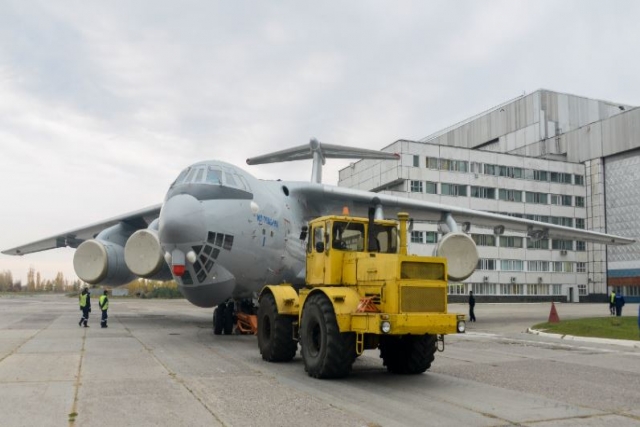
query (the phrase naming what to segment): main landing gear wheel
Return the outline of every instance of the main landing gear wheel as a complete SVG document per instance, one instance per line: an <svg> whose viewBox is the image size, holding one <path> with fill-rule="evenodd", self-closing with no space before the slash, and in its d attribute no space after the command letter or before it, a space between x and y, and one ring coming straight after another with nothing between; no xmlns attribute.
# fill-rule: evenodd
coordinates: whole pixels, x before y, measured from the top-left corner
<svg viewBox="0 0 640 427"><path fill-rule="evenodd" d="M293 316L278 315L277 308L274 296L270 293L267 293L261 297L258 312L258 343L261 355L264 360L272 362L286 362L293 359L297 351L297 343L293 338Z"/></svg>
<svg viewBox="0 0 640 427"><path fill-rule="evenodd" d="M223 303L219 304L214 310L213 315L213 331L215 335L221 335L224 331L224 334L228 335L232 333L233 327L233 303L230 302L229 304Z"/></svg>
<svg viewBox="0 0 640 427"><path fill-rule="evenodd" d="M424 372L429 369L433 361L436 350L436 336L427 334L426 335L416 336L409 335L403 336L387 336L381 337L379 346L380 350L380 356L383 360L383 362L389 372L397 374L419 374Z"/></svg>
<svg viewBox="0 0 640 427"><path fill-rule="evenodd" d="M342 378L349 374L356 355L355 348L355 333L340 333L332 303L323 293L316 293L308 298L303 309L300 332L301 352L308 375L317 378Z"/></svg>

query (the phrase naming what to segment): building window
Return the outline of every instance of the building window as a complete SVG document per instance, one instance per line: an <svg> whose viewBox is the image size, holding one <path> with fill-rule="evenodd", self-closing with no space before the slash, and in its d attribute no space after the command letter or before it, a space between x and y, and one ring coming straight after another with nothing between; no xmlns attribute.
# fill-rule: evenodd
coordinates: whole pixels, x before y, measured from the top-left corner
<svg viewBox="0 0 640 427"><path fill-rule="evenodd" d="M584 197L579 196L575 196L575 206L578 207L584 207L585 205Z"/></svg>
<svg viewBox="0 0 640 427"><path fill-rule="evenodd" d="M500 176L514 178L523 178L524 174L523 169L518 167L500 166L498 175Z"/></svg>
<svg viewBox="0 0 640 427"><path fill-rule="evenodd" d="M470 172L473 173L482 173L482 163L474 162L470 162Z"/></svg>
<svg viewBox="0 0 640 427"><path fill-rule="evenodd" d="M495 199L495 188L485 187L471 186L470 195L471 197L478 198L491 199Z"/></svg>
<svg viewBox="0 0 640 427"><path fill-rule="evenodd" d="M499 189L499 198L500 200L516 202L522 202L522 192L518 190Z"/></svg>
<svg viewBox="0 0 640 427"><path fill-rule="evenodd" d="M419 167L419 156L417 155L413 155L413 167Z"/></svg>
<svg viewBox="0 0 640 427"><path fill-rule="evenodd" d="M552 194L550 199L551 199L551 205L568 206L572 206L572 196L562 195L558 195Z"/></svg>
<svg viewBox="0 0 640 427"><path fill-rule="evenodd" d="M527 249L549 249L549 239L545 239L535 240L528 238L527 241Z"/></svg>
<svg viewBox="0 0 640 427"><path fill-rule="evenodd" d="M551 182L572 184L572 175L568 173L554 172L550 172L550 180Z"/></svg>
<svg viewBox="0 0 640 427"><path fill-rule="evenodd" d="M551 287L552 295L562 295L562 285L560 284L552 284Z"/></svg>
<svg viewBox="0 0 640 427"><path fill-rule="evenodd" d="M527 270L530 272L548 272L549 270L549 262L547 261L528 261L527 264Z"/></svg>
<svg viewBox="0 0 640 427"><path fill-rule="evenodd" d="M582 175L575 174L574 177L574 184L577 185L584 186L584 176Z"/></svg>
<svg viewBox="0 0 640 427"><path fill-rule="evenodd" d="M494 283L473 283L473 290L476 295L495 295L496 293L496 284Z"/></svg>
<svg viewBox="0 0 640 427"><path fill-rule="evenodd" d="M584 262L577 262L576 265L576 273L586 273L586 263Z"/></svg>
<svg viewBox="0 0 640 427"><path fill-rule="evenodd" d="M576 218L575 221L575 227L581 229L585 229L585 219L583 218Z"/></svg>
<svg viewBox="0 0 640 427"><path fill-rule="evenodd" d="M587 294L587 286L583 284L578 284L578 295L581 296L586 296Z"/></svg>
<svg viewBox="0 0 640 427"><path fill-rule="evenodd" d="M423 238L423 231L412 231L411 234L411 243L420 243L420 244L424 243Z"/></svg>
<svg viewBox="0 0 640 427"><path fill-rule="evenodd" d="M552 224L565 226L568 227L573 227L573 218L565 217L557 217L553 216L550 218Z"/></svg>
<svg viewBox="0 0 640 427"><path fill-rule="evenodd" d="M425 189L427 194L437 194L437 183L428 181L424 184L426 184L426 188Z"/></svg>
<svg viewBox="0 0 640 427"><path fill-rule="evenodd" d="M500 236L500 247L517 248L522 248L523 246L523 238L521 237L509 236Z"/></svg>
<svg viewBox="0 0 640 427"><path fill-rule="evenodd" d="M548 175L549 175L547 171L538 170L534 170L533 173L533 179L537 181L548 181Z"/></svg>
<svg viewBox="0 0 640 427"><path fill-rule="evenodd" d="M482 258L478 260L477 269L480 270L488 270L492 271L496 270L496 260L494 259L482 259Z"/></svg>
<svg viewBox="0 0 640 427"><path fill-rule="evenodd" d="M569 273L573 272L573 264L574 263L566 261L568 262L554 262L552 263L553 267L553 272L560 272Z"/></svg>
<svg viewBox="0 0 640 427"><path fill-rule="evenodd" d="M573 241L569 240L553 239L552 242L552 249L557 250L573 250Z"/></svg>
<svg viewBox="0 0 640 427"><path fill-rule="evenodd" d="M500 284L501 294L502 295L523 295L523 284L509 283L507 284Z"/></svg>
<svg viewBox="0 0 640 427"><path fill-rule="evenodd" d="M477 246L490 246L495 247L496 245L496 236L492 234L472 234L471 236Z"/></svg>
<svg viewBox="0 0 640 427"><path fill-rule="evenodd" d="M411 186L410 191L416 193L422 193L422 181L413 181L412 179L411 184Z"/></svg>
<svg viewBox="0 0 640 427"><path fill-rule="evenodd" d="M496 175L499 173L499 169L497 165L488 164L484 164L484 174L491 175Z"/></svg>
<svg viewBox="0 0 640 427"><path fill-rule="evenodd" d="M467 196L467 185L462 185L445 183L441 183L441 195L456 196Z"/></svg>
<svg viewBox="0 0 640 427"><path fill-rule="evenodd" d="M526 192L526 201L527 203L548 204L548 194L546 193L530 192Z"/></svg>
<svg viewBox="0 0 640 427"><path fill-rule="evenodd" d="M449 295L464 295L467 293L466 288L466 284L464 283L449 283L448 289Z"/></svg>
<svg viewBox="0 0 640 427"><path fill-rule="evenodd" d="M583 252L586 251L586 243L583 241L576 241L576 246L575 250L579 252Z"/></svg>
<svg viewBox="0 0 640 427"><path fill-rule="evenodd" d="M549 216L541 215L526 214L525 217L527 219L540 222L544 222L548 223L550 222L550 218Z"/></svg>
<svg viewBox="0 0 640 427"><path fill-rule="evenodd" d="M438 239L438 233L436 232L431 231L427 231L425 234L427 244L433 244L437 243Z"/></svg>
<svg viewBox="0 0 640 427"><path fill-rule="evenodd" d="M439 167L439 165L438 158L431 157L427 157L426 160L426 164L427 168L432 169L436 169L436 171Z"/></svg>
<svg viewBox="0 0 640 427"><path fill-rule="evenodd" d="M549 293L549 285L547 284L537 283L535 284L528 284L527 287L527 294L530 295L548 295Z"/></svg>
<svg viewBox="0 0 640 427"><path fill-rule="evenodd" d="M506 259L502 259L500 264L501 266L501 271L524 271L524 263L522 260Z"/></svg>

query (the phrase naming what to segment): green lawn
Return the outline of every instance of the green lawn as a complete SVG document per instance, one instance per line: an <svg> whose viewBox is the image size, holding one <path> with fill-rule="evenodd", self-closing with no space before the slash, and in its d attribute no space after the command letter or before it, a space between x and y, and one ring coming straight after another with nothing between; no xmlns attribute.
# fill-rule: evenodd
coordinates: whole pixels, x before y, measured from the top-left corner
<svg viewBox="0 0 640 427"><path fill-rule="evenodd" d="M636 316L624 316L620 317L604 317L564 320L557 323L550 323L546 322L535 325L531 328L545 332L567 335L616 339L635 340L640 341L640 334L638 326L638 320Z"/></svg>

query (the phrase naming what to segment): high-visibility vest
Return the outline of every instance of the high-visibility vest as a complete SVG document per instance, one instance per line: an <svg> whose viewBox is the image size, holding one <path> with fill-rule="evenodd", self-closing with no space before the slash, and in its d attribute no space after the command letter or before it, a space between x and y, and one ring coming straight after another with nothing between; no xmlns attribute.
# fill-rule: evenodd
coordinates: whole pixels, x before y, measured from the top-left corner
<svg viewBox="0 0 640 427"><path fill-rule="evenodd" d="M87 304L87 294L80 294L79 297L79 303L81 308L84 308Z"/></svg>
<svg viewBox="0 0 640 427"><path fill-rule="evenodd" d="M99 304L102 310L104 311L108 310L108 299L106 295L101 295L99 299Z"/></svg>
<svg viewBox="0 0 640 427"><path fill-rule="evenodd" d="M615 301L615 294L616 293L612 292L610 298L610 302L613 304Z"/></svg>

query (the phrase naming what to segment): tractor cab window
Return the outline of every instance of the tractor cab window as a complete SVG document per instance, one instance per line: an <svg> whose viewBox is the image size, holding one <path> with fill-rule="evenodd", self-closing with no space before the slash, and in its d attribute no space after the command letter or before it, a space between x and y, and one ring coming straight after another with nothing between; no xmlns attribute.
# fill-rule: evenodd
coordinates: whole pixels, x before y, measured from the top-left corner
<svg viewBox="0 0 640 427"><path fill-rule="evenodd" d="M397 228L394 226L387 226L373 225L373 235L376 240L377 251L381 253L398 253L398 237Z"/></svg>
<svg viewBox="0 0 640 427"><path fill-rule="evenodd" d="M332 248L347 251L364 251L364 241L365 229L364 224L344 221L336 221L333 223L332 242Z"/></svg>
<svg viewBox="0 0 640 427"><path fill-rule="evenodd" d="M320 225L313 228L312 234L309 238L308 252L310 253L314 251L320 252L324 252L325 242L324 238L324 234L325 234L323 225Z"/></svg>

